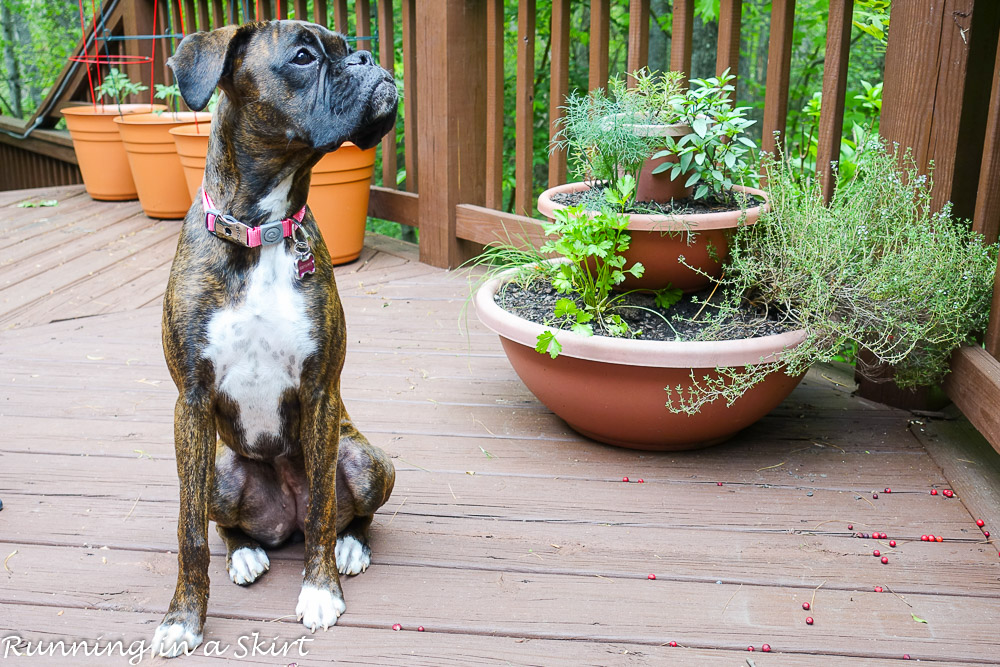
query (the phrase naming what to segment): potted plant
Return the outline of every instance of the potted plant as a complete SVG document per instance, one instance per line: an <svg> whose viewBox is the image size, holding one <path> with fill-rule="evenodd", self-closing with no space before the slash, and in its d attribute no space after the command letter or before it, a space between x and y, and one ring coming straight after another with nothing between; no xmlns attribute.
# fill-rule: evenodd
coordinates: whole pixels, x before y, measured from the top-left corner
<svg viewBox="0 0 1000 667"><path fill-rule="evenodd" d="M87 193L95 200L116 201L136 199L137 193L119 132L112 119L116 116L148 112L166 108L162 105L146 104L121 104L122 99L148 89L146 86L132 82L123 71L111 67L95 90L95 100L93 104L84 104L67 107L60 110L66 120L68 130L73 140L74 149Z"/></svg>
<svg viewBox="0 0 1000 667"><path fill-rule="evenodd" d="M193 200L190 193L174 140L169 132L171 128L196 122L208 124L212 114L201 112L178 112L180 96L176 85L168 86L159 84L155 96L168 102L172 110L118 117L113 120L119 128L142 208L145 214L152 218L179 219L184 217Z"/></svg>
<svg viewBox="0 0 1000 667"><path fill-rule="evenodd" d="M766 164L772 208L753 226L741 226L723 279L699 294L643 290L620 291L626 276L642 276L645 268L627 259L631 234L627 218L617 211L631 181L609 195L602 210L559 209L545 231L558 237L533 253L504 245L487 249L478 264L494 264L499 257L503 271L490 271L473 298L481 321L498 334L516 372L537 397L576 430L601 442L642 449L688 449L720 442L766 414L792 391L811 364L836 357L846 340L857 340L881 360L894 364L904 384L930 383L946 371L949 352L985 327L997 250L951 219L949 209L932 214L929 186L913 170L902 175L879 143L860 162L854 179L838 188L829 207L825 207L818 184L798 181L796 171L781 159Z"/></svg>
<svg viewBox="0 0 1000 667"><path fill-rule="evenodd" d="M603 187L614 188L622 174L638 175L647 159L662 161L648 172L668 175L675 179L684 175L683 187L695 187L695 197L662 201L629 200L620 210L630 216L629 229L632 235L628 261L640 262L647 268L642 279L630 278L624 286L658 289L669 284L686 291L697 291L721 274L735 228L755 223L766 204L765 193L750 186L757 185L756 154L745 132L755 121L746 118L747 107L734 107L730 100L732 76L725 73L716 78L691 80L691 87L682 95L672 97L673 120L692 129L679 138L639 136L621 119L634 117L636 102L616 102L629 96L612 98L598 90L585 97L570 96L555 146L564 147L577 157L583 181L556 186L539 195L538 210L552 220L556 209L581 203L587 208L601 205ZM661 163L672 156L677 162Z"/></svg>

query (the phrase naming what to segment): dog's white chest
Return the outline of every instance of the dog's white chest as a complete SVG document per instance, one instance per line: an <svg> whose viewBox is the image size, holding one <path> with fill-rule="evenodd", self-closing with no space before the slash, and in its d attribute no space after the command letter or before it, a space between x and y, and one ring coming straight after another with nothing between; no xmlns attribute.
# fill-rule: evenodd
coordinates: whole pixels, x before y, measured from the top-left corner
<svg viewBox="0 0 1000 667"><path fill-rule="evenodd" d="M311 326L306 314L305 299L295 289L295 257L286 252L283 244L263 247L258 265L251 273L245 300L236 306L215 313L208 324L208 344L205 355L214 364L217 389L239 405L239 419L247 446L252 448L258 437L263 434L278 436L280 431L279 405L282 394L288 390L298 388L304 359L315 351L317 343L309 337Z"/></svg>

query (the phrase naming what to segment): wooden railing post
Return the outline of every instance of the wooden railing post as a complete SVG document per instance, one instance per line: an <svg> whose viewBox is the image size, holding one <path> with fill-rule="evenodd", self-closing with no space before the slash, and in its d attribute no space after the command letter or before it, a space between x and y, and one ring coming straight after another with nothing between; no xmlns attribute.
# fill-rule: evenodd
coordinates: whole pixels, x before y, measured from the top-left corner
<svg viewBox="0 0 1000 667"><path fill-rule="evenodd" d="M486 3L478 0L441 0L422 5L415 17L416 43L421 50L416 80L419 103L417 134L420 142L419 161L419 190L420 261L435 266L453 268L462 263L475 249L456 237L456 204L482 204L485 196L485 154L486 62L484 45L486 41Z"/></svg>
<svg viewBox="0 0 1000 667"><path fill-rule="evenodd" d="M885 63L885 78L880 135L904 149L911 149L918 168L925 169L931 159L934 163L933 206L939 207L949 200L953 202L955 215L966 218L973 216L990 100L984 92L991 90L1000 21L1000 6L993 0L929 0L924 2L897 2L892 4L890 30ZM861 379L858 392L863 397L903 407L920 407L918 393L902 392L891 382L876 383ZM945 386L950 396L964 412L968 405L960 388L965 386L963 377L948 380ZM891 377L891 368L881 370L883 378ZM962 359L973 358L956 353Z"/></svg>

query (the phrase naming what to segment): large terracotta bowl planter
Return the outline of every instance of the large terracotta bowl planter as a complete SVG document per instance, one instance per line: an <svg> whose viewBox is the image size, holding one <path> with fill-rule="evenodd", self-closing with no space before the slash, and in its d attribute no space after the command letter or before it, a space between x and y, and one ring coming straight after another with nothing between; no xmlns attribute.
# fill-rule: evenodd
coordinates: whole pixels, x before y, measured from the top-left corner
<svg viewBox="0 0 1000 667"><path fill-rule="evenodd" d="M538 334L553 329L526 320L501 309L493 300L507 273L484 284L473 296L479 320L499 335L504 349L517 374L536 397L577 432L600 442L636 449L664 451L694 449L720 443L755 422L781 403L799 383L802 376L786 376L778 361L783 351L800 343L806 335L803 330L765 337L717 342L665 342L581 336L568 331L556 332L563 349L555 360L534 350ZM773 372L729 406L721 399L707 405L694 415L671 412L665 405L667 397L665 387L690 386L692 369L696 378L715 374L716 367L742 367L764 363L774 364Z"/></svg>
<svg viewBox="0 0 1000 667"><path fill-rule="evenodd" d="M628 267L640 261L646 270L641 278L627 277L621 289L661 289L669 284L688 293L703 289L722 273L722 268L729 255L731 238L738 226L754 224L767 206L766 202L762 205L741 210L696 214L660 215L646 214L633 214L629 216L630 248L625 254ZM552 196L558 193L572 193L588 190L590 185L581 181L557 186L544 191L538 198L537 209L547 217L554 220L554 211L565 206L552 201ZM762 190L736 187L737 191L751 193L766 200L766 195ZM708 277L680 263L682 255L687 264L698 269Z"/></svg>
<svg viewBox="0 0 1000 667"><path fill-rule="evenodd" d="M343 264L357 259L363 247L371 182L374 173L375 149L362 150L348 141L336 150L326 155L313 167L308 202L329 251L334 264Z"/></svg>
<svg viewBox="0 0 1000 667"><path fill-rule="evenodd" d="M204 176L211 125L210 123L198 123L170 128L169 133L173 138L184 175L190 197L193 201L201 186Z"/></svg>
<svg viewBox="0 0 1000 667"><path fill-rule="evenodd" d="M151 218L170 219L179 219L184 217L193 200L189 192L174 140L169 130L174 127L196 122L208 124L212 114L199 112L165 112L161 114L136 114L114 118L119 128L138 193L139 200L145 214Z"/></svg>
<svg viewBox="0 0 1000 667"><path fill-rule="evenodd" d="M137 104L101 104L66 107L60 110L64 117L73 142L74 149L87 193L95 200L118 201L137 199L137 192L119 131L113 120L116 116L128 114L146 113L167 108L163 105Z"/></svg>

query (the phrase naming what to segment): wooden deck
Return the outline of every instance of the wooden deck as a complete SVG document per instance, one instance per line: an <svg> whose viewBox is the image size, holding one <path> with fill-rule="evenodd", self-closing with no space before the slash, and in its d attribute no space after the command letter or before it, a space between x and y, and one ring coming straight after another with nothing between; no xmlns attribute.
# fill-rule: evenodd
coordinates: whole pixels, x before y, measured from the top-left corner
<svg viewBox="0 0 1000 667"><path fill-rule="evenodd" d="M394 495L375 520L372 568L344 582L349 610L331 631L308 635L292 616L301 577L301 544L273 551L271 572L247 589L229 583L221 541L212 529L212 591L205 637L220 655L205 655L205 645L179 665L232 661L266 665L343 663L365 665L884 665L911 657L945 665L1000 662L1000 560L995 542L986 542L973 520L981 518L1000 535L1000 458L963 421L912 415L852 398L850 375L833 367L814 369L783 406L727 444L699 452L660 455L614 449L578 437L534 399L510 368L497 341L467 309L468 280L424 265L406 245L373 237L360 260L337 270L351 338L342 388L357 426L394 456L398 474ZM0 194L0 500L0 659L16 634L26 640L149 641L169 601L175 580L177 490L172 441L172 410L176 394L162 359L159 306L179 224L144 218L136 203L97 203L76 187ZM306 636L304 658L293 644L286 655L245 655L255 631L270 651ZM126 664L127 659L41 657L34 664ZM27 198L59 200L54 208L17 208ZM898 543L853 537L858 531L886 533ZM931 489L955 488L957 498L929 495ZM919 541L927 532L945 537L943 544ZM871 555L874 548L889 556L887 566Z"/></svg>

